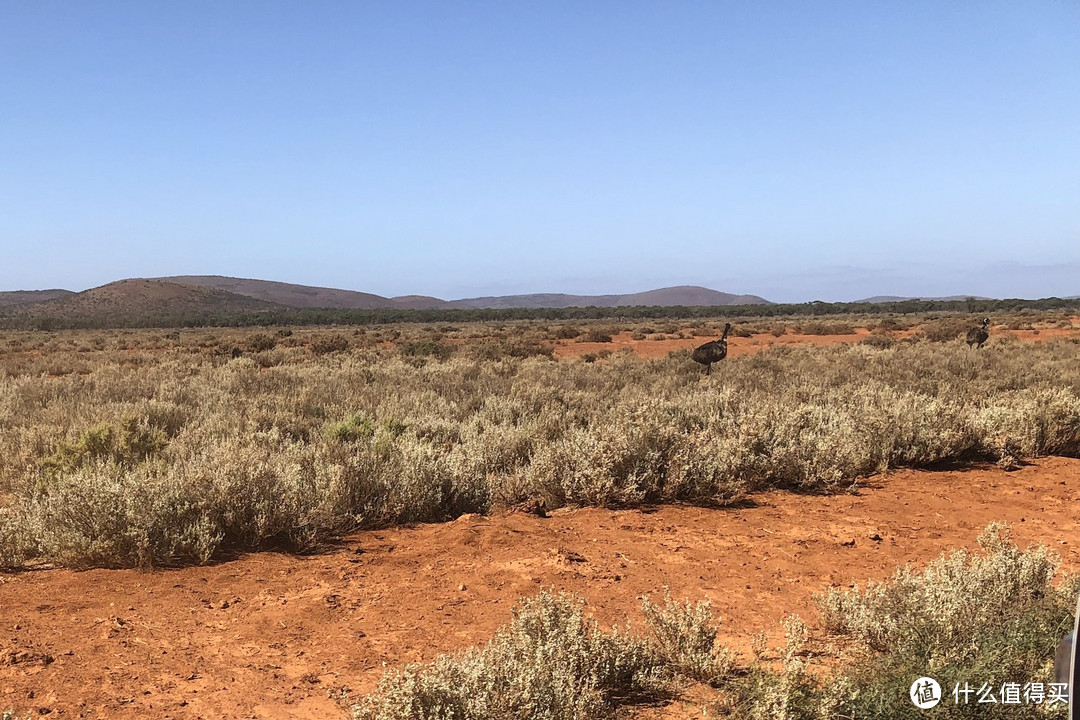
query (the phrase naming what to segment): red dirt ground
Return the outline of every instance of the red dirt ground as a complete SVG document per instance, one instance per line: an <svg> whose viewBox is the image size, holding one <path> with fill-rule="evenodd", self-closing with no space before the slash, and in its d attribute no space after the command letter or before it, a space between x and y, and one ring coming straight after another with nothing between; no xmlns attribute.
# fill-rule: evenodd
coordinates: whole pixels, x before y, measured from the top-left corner
<svg viewBox="0 0 1080 720"><path fill-rule="evenodd" d="M359 693L371 690L385 669L484 641L509 617L513 603L546 587L581 594L603 625L629 618L640 627L640 595L659 596L667 585L675 598L710 598L723 621L723 640L743 652L752 633L765 629L778 638L782 617L798 612L814 627L817 618L810 596L825 587L888 577L903 562L923 563L954 547L972 547L981 529L992 520L1012 523L1018 544L1045 543L1061 554L1067 568L1080 568L1080 535L1076 511L1080 496L1080 459L1048 458L1010 473L993 467L940 471L902 471L870 480L857 495L817 496L768 491L737 510L666 506L653 511L589 509L556 512L548 519L522 514L462 517L455 522L359 534L321 555L301 557L272 553L251 554L215 565L152 572L39 570L0 576L0 708L50 713L49 717L182 718L341 718L341 712L328 697L328 689L346 686ZM677 701L659 707L626 709L621 718L700 718L700 706Z"/></svg>

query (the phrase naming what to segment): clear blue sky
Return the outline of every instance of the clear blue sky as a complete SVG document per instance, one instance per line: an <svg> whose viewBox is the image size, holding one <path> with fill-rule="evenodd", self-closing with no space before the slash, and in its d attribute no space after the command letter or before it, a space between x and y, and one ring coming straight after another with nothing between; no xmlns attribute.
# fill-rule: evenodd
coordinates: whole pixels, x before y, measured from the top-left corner
<svg viewBox="0 0 1080 720"><path fill-rule="evenodd" d="M219 273L392 294L428 294L448 298L517 292L630 292L674 284L696 284L783 301L846 300L877 294L1071 295L1080 293L1080 1L1029 1L673 2L294 2L219 0L102 2L0 1L0 289L85 288L125 277Z"/></svg>

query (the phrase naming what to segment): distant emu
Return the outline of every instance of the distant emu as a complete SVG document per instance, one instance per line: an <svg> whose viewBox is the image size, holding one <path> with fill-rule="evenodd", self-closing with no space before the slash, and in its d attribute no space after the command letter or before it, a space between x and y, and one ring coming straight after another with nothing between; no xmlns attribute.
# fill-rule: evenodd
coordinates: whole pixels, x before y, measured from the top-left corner
<svg viewBox="0 0 1080 720"><path fill-rule="evenodd" d="M987 316L983 321L981 326L969 330L966 337L966 342L969 347L973 345L981 348L989 337L988 328L990 320Z"/></svg>
<svg viewBox="0 0 1080 720"><path fill-rule="evenodd" d="M731 328L731 323L726 323L721 338L701 345L694 350L691 355L691 360L706 366L706 375L711 374L711 367L712 363L721 361L726 357L727 351L727 337Z"/></svg>

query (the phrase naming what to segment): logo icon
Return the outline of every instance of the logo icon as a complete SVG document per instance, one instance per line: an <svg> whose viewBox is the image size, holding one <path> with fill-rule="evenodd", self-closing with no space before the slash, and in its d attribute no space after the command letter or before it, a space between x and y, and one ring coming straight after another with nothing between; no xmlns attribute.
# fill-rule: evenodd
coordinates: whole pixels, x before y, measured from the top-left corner
<svg viewBox="0 0 1080 720"><path fill-rule="evenodd" d="M929 709L938 705L942 697L939 683L931 677L921 677L912 684L910 690L910 697L914 705L921 709Z"/></svg>

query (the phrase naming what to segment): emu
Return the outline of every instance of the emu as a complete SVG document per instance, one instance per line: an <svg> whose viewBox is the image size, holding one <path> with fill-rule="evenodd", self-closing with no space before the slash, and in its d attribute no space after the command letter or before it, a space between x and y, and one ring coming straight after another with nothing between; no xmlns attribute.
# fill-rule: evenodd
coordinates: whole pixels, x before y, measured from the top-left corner
<svg viewBox="0 0 1080 720"><path fill-rule="evenodd" d="M980 349L989 337L988 328L990 320L987 316L983 321L980 327L970 329L967 334L966 341L969 347L975 344Z"/></svg>
<svg viewBox="0 0 1080 720"><path fill-rule="evenodd" d="M711 341L695 348L691 355L692 360L706 367L706 375L711 374L711 367L712 363L721 361L726 357L727 351L727 337L731 327L731 323L726 323L724 329L722 337L718 340Z"/></svg>

